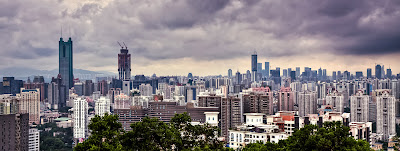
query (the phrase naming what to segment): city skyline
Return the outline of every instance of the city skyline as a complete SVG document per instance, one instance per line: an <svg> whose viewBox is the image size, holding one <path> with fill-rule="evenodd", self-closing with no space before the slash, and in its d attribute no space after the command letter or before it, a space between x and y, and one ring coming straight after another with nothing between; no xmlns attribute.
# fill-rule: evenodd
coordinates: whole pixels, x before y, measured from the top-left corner
<svg viewBox="0 0 400 151"><path fill-rule="evenodd" d="M400 67L397 60L400 55L400 46L397 42L400 36L400 32L395 28L400 25L398 11L400 6L398 2L389 0L383 3L359 1L348 2L344 1L316 1L316 7L311 8L306 4L298 2L250 1L206 1L196 2L184 1L138 2L119 1L25 2L0 3L1 13L4 20L0 22L0 30L3 34L1 45L0 54L4 60L0 65L0 69L12 67L24 67L42 70L49 70L58 68L58 54L56 40L61 37L61 26L64 39L71 37L74 42L74 68L95 71L106 71L117 73L117 63L116 58L119 51L118 41L125 41L132 55L132 75L142 74L147 75L186 75L190 72L197 76L216 75L226 75L228 68L243 73L251 69L251 54L257 50L259 63L270 62L271 69L278 67L282 69L301 67L302 71L306 67L310 67L315 70L321 67L327 70L327 75L331 75L333 71L349 71L353 74L357 71L361 71L366 75L367 68L372 68L373 74L375 63L385 65L386 69L390 66L394 75L400 72ZM183 17L180 12L188 12Z"/></svg>

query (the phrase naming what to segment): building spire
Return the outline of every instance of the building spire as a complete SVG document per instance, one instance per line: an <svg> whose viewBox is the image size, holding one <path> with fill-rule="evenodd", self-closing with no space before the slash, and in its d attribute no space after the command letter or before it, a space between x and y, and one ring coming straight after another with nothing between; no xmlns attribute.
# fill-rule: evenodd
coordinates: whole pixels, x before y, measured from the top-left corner
<svg viewBox="0 0 400 151"><path fill-rule="evenodd" d="M61 37L59 38L62 38L62 24L61 27Z"/></svg>

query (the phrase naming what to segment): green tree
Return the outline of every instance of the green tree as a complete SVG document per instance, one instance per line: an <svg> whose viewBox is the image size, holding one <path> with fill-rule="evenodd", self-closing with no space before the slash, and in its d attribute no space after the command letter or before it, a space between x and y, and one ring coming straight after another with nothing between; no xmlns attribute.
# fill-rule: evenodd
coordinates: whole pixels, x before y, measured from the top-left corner
<svg viewBox="0 0 400 151"><path fill-rule="evenodd" d="M341 124L340 122L326 122L323 127L320 128L314 125L307 125L303 128L294 132L292 136L285 140L281 140L278 144L273 144L269 143L265 144L257 144L247 145L243 150L259 151L274 150L287 150L292 151L313 150L317 151L322 150L351 150L366 151L371 149L366 141L362 140L356 140L352 137L349 137L349 132L350 128Z"/></svg>
<svg viewBox="0 0 400 151"><path fill-rule="evenodd" d="M120 141L121 133L123 133L122 127L121 123L118 122L118 116L116 115L110 115L107 113L102 117L97 115L93 118L92 118L90 123L88 127L91 131L91 136L86 140L82 143L77 144L77 145L74 150L81 151L94 150L105 151L118 150L122 150L122 145L121 147Z"/></svg>

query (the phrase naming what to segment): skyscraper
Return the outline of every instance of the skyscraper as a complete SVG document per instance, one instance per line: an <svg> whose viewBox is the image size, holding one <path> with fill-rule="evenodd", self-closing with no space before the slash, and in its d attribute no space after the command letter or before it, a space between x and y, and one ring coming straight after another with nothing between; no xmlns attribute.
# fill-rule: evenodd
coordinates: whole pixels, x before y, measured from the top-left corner
<svg viewBox="0 0 400 151"><path fill-rule="evenodd" d="M388 68L386 73L387 77L387 78L391 79L392 77L392 72L390 68Z"/></svg>
<svg viewBox="0 0 400 151"><path fill-rule="evenodd" d="M375 78L380 79L381 79L382 75L381 69L383 68L378 64L375 66Z"/></svg>
<svg viewBox="0 0 400 151"><path fill-rule="evenodd" d="M336 71L333 71L332 74L332 80L337 80L336 73Z"/></svg>
<svg viewBox="0 0 400 151"><path fill-rule="evenodd" d="M63 38L60 38L59 45L59 73L61 76L63 85L67 86L66 87L66 93L68 97L69 92L68 94L69 89L73 87L73 43L70 36L70 38L65 42L64 43Z"/></svg>
<svg viewBox="0 0 400 151"><path fill-rule="evenodd" d="M299 77L300 75L300 67L296 67L296 77Z"/></svg>
<svg viewBox="0 0 400 151"><path fill-rule="evenodd" d="M251 77L251 81L256 81L257 75L257 56L256 51L251 57L251 70L252 72Z"/></svg>
<svg viewBox="0 0 400 151"><path fill-rule="evenodd" d="M88 102L84 99L80 98L76 98L74 101L74 110L73 112L74 116L74 120L73 135L75 139L79 139L80 140L86 138L88 133Z"/></svg>
<svg viewBox="0 0 400 151"><path fill-rule="evenodd" d="M377 124L376 131L377 135L381 140L385 140L386 141L391 137L396 135L396 127L395 120L396 122L395 113L395 102L396 100L394 96L390 95L389 89L380 96L378 96L376 101L377 105L376 107L377 111L376 114L377 118Z"/></svg>
<svg viewBox="0 0 400 151"><path fill-rule="evenodd" d="M325 69L323 69L322 79L325 80L327 80L327 70Z"/></svg>
<svg viewBox="0 0 400 151"><path fill-rule="evenodd" d="M40 124L40 90L38 89L27 89L21 88L21 90L20 94L17 94L17 98L18 96L21 100L20 101L20 106L19 108L21 113L29 113L29 123L31 124L35 123L36 124Z"/></svg>
<svg viewBox="0 0 400 151"><path fill-rule="evenodd" d="M228 69L228 76L229 78L232 77L232 69Z"/></svg>
<svg viewBox="0 0 400 151"><path fill-rule="evenodd" d="M131 56L128 52L128 50L126 46L120 49L120 53L118 55L118 66L119 80L130 80L131 74Z"/></svg>
<svg viewBox="0 0 400 151"><path fill-rule="evenodd" d="M317 93L313 91L301 91L303 92L299 92L298 97L299 109L299 116L304 117L304 116L308 116L308 114L315 114L317 111Z"/></svg>
<svg viewBox="0 0 400 151"><path fill-rule="evenodd" d="M367 78L372 78L372 69L371 68L367 68Z"/></svg>
<svg viewBox="0 0 400 151"><path fill-rule="evenodd" d="M287 69L283 69L283 75L281 76L286 77L287 77L288 73Z"/></svg>
<svg viewBox="0 0 400 151"><path fill-rule="evenodd" d="M268 79L270 71L269 65L269 62L265 62L265 75Z"/></svg>
<svg viewBox="0 0 400 151"><path fill-rule="evenodd" d="M350 102L351 116L351 122L368 122L369 118L369 106L370 96L368 95L364 95L362 90L359 90L355 95L351 96Z"/></svg>

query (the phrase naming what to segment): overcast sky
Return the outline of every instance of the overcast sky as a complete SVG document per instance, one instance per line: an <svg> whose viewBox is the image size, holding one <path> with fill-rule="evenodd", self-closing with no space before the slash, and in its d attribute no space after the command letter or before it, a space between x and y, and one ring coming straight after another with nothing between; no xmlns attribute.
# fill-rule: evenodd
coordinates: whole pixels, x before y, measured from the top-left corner
<svg viewBox="0 0 400 151"><path fill-rule="evenodd" d="M22 0L0 0L0 68L25 67L43 70L58 69L58 42L61 35L61 25L63 29L63 38L71 36L74 43L74 68L96 71L117 72L117 56L120 48L116 41L125 42L132 56L132 74L185 75L190 71L195 75L225 75L230 67L235 73L238 69L242 73L251 68L250 56L256 49L259 62L269 61L272 68L278 67L285 68L300 66L302 71L306 65L315 69L320 67L328 69L328 76L335 70L363 71L365 75L366 68L373 68L376 63L384 64L386 69L390 66L395 74L400 73L400 0L291 0L287 1L273 0L146 0L135 1L131 0L36 0L32 1Z"/></svg>

